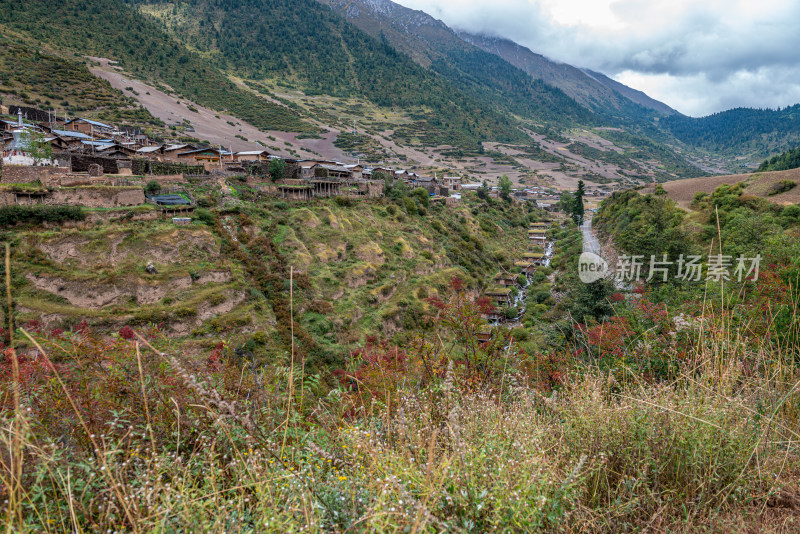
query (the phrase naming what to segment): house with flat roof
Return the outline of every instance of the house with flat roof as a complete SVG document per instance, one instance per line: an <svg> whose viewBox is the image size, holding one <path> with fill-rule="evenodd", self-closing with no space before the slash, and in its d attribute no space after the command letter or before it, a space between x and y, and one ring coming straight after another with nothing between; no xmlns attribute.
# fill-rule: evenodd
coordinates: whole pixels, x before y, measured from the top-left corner
<svg viewBox="0 0 800 534"><path fill-rule="evenodd" d="M185 152L179 152L177 155L177 161L181 162L185 162L193 164L203 165L208 170L221 166L222 162L227 161L232 161L233 153L210 147L190 150Z"/></svg>
<svg viewBox="0 0 800 534"><path fill-rule="evenodd" d="M511 306L512 302L511 294L513 289L507 288L496 287L486 291L485 295L490 298L497 307L502 309Z"/></svg>
<svg viewBox="0 0 800 534"><path fill-rule="evenodd" d="M442 178L443 185L452 191L457 191L461 189L462 185L462 178L455 176L446 176Z"/></svg>
<svg viewBox="0 0 800 534"><path fill-rule="evenodd" d="M82 118L69 120L64 126L65 130L80 132L92 136L112 135L115 131L115 127L104 123Z"/></svg>
<svg viewBox="0 0 800 534"><path fill-rule="evenodd" d="M516 287L518 284L517 279L517 275L510 273L500 273L495 276L495 283L500 287L507 288Z"/></svg>
<svg viewBox="0 0 800 534"><path fill-rule="evenodd" d="M544 265L545 261L545 254L538 252L530 252L523 254L523 261L531 264L541 266L539 265Z"/></svg>
<svg viewBox="0 0 800 534"><path fill-rule="evenodd" d="M247 151L237 152L235 155L235 160L243 162L269 162L271 154L265 150L256 150L254 151Z"/></svg>

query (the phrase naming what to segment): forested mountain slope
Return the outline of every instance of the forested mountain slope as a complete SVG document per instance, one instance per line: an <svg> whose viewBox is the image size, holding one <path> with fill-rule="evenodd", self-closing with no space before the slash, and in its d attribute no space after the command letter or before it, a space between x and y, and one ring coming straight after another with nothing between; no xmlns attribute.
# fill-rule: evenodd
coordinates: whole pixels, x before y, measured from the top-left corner
<svg viewBox="0 0 800 534"><path fill-rule="evenodd" d="M40 72L44 65L74 81L60 83L59 87L87 83L80 63L98 57L113 59L126 75L144 80L166 93L239 118L264 131L295 132L316 135L325 127L339 132L360 115L363 103L383 109L371 123L369 134L385 140L390 153L398 148L393 143L445 151L456 146L454 154L483 155L483 143L492 141L520 145L532 143L523 127L542 133L613 126L639 138L638 144L654 144L662 151L700 151L712 157L765 157L796 145L800 139L797 106L776 111L739 109L699 119L682 116L664 105L598 74L555 63L507 40L461 35L422 12L406 9L387 0L325 0L189 0L182 2L159 0L76 0L66 3L0 0L0 35L6 36L10 46L27 47L18 54L25 62L35 50L44 61L24 70L28 78L2 87L6 95L30 92L28 104L72 109L76 113L103 109L107 120L134 120L140 112L132 102L121 100L112 106L103 103L105 89L84 94L97 96L97 104L66 98L54 105L57 95L51 78ZM313 101L316 97L329 98L343 112L335 116ZM276 93L296 91L312 100L299 106ZM337 144L365 154L371 151L346 138ZM663 162L664 158L654 152L647 157ZM54 67L63 58L66 70ZM151 122L145 111L138 120Z"/></svg>
<svg viewBox="0 0 800 534"><path fill-rule="evenodd" d="M767 171L779 171L800 168L800 147L798 147L764 161L758 168L758 172Z"/></svg>
<svg viewBox="0 0 800 534"><path fill-rule="evenodd" d="M167 85L184 97L218 110L226 109L237 116L263 129L283 129L287 131L306 131L314 129L290 110L267 101L235 85L226 76L210 65L199 54L191 52L167 35L160 25L149 20L120 0L75 0L68 2L51 2L44 0L27 0L23 2L0 0L0 27L35 41L84 56L106 57L118 61L122 68L140 78L152 81L159 86Z"/></svg>
<svg viewBox="0 0 800 534"><path fill-rule="evenodd" d="M80 59L61 56L0 31L0 99L5 105L13 103L57 111L59 116L65 115L86 114L104 120L136 124L140 126L160 123L149 112L138 105L135 99L125 97L122 92L113 89L109 83L94 76Z"/></svg>
<svg viewBox="0 0 800 534"><path fill-rule="evenodd" d="M140 2L142 11L165 25L173 36L191 48L201 50L214 65L243 78L255 81L274 80L297 87L309 95L329 95L341 98L363 97L380 106L408 110L412 119L426 122L421 128L436 130L438 139L447 144L476 147L480 140L520 141L525 139L510 117L497 112L498 104L488 98L480 99L467 88L455 85L419 65L384 41L371 37L325 6L313 0L194 0L178 3L156 0ZM536 104L540 99L533 91L525 93Z"/></svg>
<svg viewBox="0 0 800 534"><path fill-rule="evenodd" d="M693 118L678 115L666 118L662 122L663 126L682 142L699 149L726 154L751 153L757 157L765 157L770 154L797 145L800 141L800 103L796 105L776 110L764 109L737 108L700 118Z"/></svg>
<svg viewBox="0 0 800 534"><path fill-rule="evenodd" d="M557 87L532 78L523 71L501 58L486 52L464 41L449 27L423 12L409 9L388 0L320 0L344 16L351 22L374 37L386 41L398 50L408 55L421 65L437 73L487 106L498 106L522 118L562 126L603 124L603 119L593 115Z"/></svg>

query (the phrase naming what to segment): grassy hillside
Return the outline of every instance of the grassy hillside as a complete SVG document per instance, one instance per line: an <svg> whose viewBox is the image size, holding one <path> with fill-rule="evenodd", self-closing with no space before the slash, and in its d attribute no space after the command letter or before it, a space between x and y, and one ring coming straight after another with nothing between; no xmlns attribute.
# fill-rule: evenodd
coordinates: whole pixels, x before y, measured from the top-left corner
<svg viewBox="0 0 800 534"><path fill-rule="evenodd" d="M796 187L800 180L800 170L793 169L785 171L776 171L729 175L713 176L669 182L662 185L665 192L672 199L683 209L690 209L696 195L713 193L718 187L726 184L731 186L744 183L746 194L764 199L770 202L784 205L800 203L800 190ZM653 192L653 186L642 189L644 193Z"/></svg>
<svg viewBox="0 0 800 534"><path fill-rule="evenodd" d="M425 206L411 196L406 200L341 205L332 200L304 205L247 201L254 196L246 185L236 182L233 189L245 203L236 209L202 215L191 227L176 227L169 221L135 221L131 210L101 211L116 221L103 224L84 223L76 228L55 233L34 228L6 234L14 243L15 292L22 321L45 317L49 327L68 328L84 319L97 328L114 331L126 325L138 327L156 323L191 346L209 338L222 336L268 361L279 355L286 342L276 321L288 320L289 309L284 286L293 267L297 283L294 306L298 332L305 332L303 351L317 362L339 360L349 345L363 341L365 335L391 335L400 338L424 326L428 296L442 292L456 274L477 288L488 283L498 269L509 268L526 247L527 221L536 217L521 208L468 204L455 208ZM190 187L195 195L217 195L205 185ZM154 276L144 271L150 261L158 271Z"/></svg>
<svg viewBox="0 0 800 534"><path fill-rule="evenodd" d="M82 61L54 55L15 37L0 32L0 99L6 106L11 103L49 110L57 110L60 117L66 112L71 116L80 114L112 121L136 124L156 124L160 123L149 112L137 105L136 101L126 97L119 91L114 90L108 83L93 76Z"/></svg>
<svg viewBox="0 0 800 534"><path fill-rule="evenodd" d="M145 80L152 81L159 87L167 86L184 97L216 110L226 110L260 128L290 131L314 131L313 127L303 121L293 112L284 107L267 101L235 85L223 74L200 57L169 37L159 25L148 20L122 0L78 0L66 3L54 3L41 0L34 0L21 3L8 0L0 0L0 27L12 30L34 41L83 56L98 56L115 60L127 71Z"/></svg>

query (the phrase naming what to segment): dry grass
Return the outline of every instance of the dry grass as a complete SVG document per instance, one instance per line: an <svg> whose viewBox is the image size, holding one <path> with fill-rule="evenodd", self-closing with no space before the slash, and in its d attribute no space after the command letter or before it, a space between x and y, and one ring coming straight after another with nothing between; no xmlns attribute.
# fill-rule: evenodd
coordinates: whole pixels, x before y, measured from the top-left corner
<svg viewBox="0 0 800 534"><path fill-rule="evenodd" d="M682 209L688 209L696 192L713 193L716 188L724 184L733 185L742 182L749 182L746 193L764 198L772 202L786 205L800 203L800 187L780 195L769 196L772 186L783 180L792 180L800 184L800 169L793 170L706 177L672 181L662 184L663 188L667 191L669 197L677 203ZM653 186L640 190L644 193L653 192Z"/></svg>
<svg viewBox="0 0 800 534"><path fill-rule="evenodd" d="M6 350L0 393L0 486L6 532L534 532L750 532L792 532L800 528L800 457L800 376L795 359L799 347L775 345L765 338L747 338L724 319L708 314L686 326L697 347L673 381L655 383L632 371L608 373L589 365L575 366L558 392L547 396L528 385L525 375L513 371L511 351L499 355L499 384L468 381L450 362L440 381L427 383L401 372L397 381L379 375L380 395L371 395L366 381L358 388L323 388L291 354L270 368L235 367L211 358L207 363L153 346L146 336L107 344L85 332L67 338L68 343L41 342L24 330L19 330L37 350L37 362L26 361L23 371L14 348ZM445 349L422 342L408 349L409 361ZM52 359L77 362L75 367L52 363Z"/></svg>

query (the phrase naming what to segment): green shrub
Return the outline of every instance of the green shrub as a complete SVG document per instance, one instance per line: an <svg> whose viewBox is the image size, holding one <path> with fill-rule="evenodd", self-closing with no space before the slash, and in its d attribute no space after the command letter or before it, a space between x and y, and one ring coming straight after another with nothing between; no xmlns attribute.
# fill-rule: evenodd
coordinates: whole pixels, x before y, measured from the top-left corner
<svg viewBox="0 0 800 534"><path fill-rule="evenodd" d="M85 214L80 206L51 206L41 205L27 206L13 205L9 206L0 207L0 227L5 227L12 226L16 224L24 224L59 223L69 221L80 221L85 219Z"/></svg>
<svg viewBox="0 0 800 534"><path fill-rule="evenodd" d="M413 194L421 206L427 207L429 206L430 198L428 191L425 188L419 187L413 190Z"/></svg>
<svg viewBox="0 0 800 534"><path fill-rule="evenodd" d="M161 192L162 188L161 184L158 181L152 180L145 185L144 192L148 195L153 196L151 195L156 195Z"/></svg>
<svg viewBox="0 0 800 534"><path fill-rule="evenodd" d="M202 197L197 200L197 205L201 208L210 208L214 206L214 202L212 198L210 197Z"/></svg>
<svg viewBox="0 0 800 534"><path fill-rule="evenodd" d="M404 206L406 210L406 211L409 215L413 215L417 213L417 208L416 204L413 199L409 198L405 198L404 201Z"/></svg>
<svg viewBox="0 0 800 534"><path fill-rule="evenodd" d="M797 220L800 219L800 205L790 205L783 208L781 215L788 218Z"/></svg>
<svg viewBox="0 0 800 534"><path fill-rule="evenodd" d="M212 212L206 209L200 209L195 210L195 218L204 224L211 226L215 224L216 216Z"/></svg>
<svg viewBox="0 0 800 534"><path fill-rule="evenodd" d="M796 181L786 179L788 180L782 180L772 186L769 196L778 195L789 191L795 188L797 185Z"/></svg>
<svg viewBox="0 0 800 534"><path fill-rule="evenodd" d="M520 328L515 328L511 330L511 335L515 341L522 342L529 340L529 333L525 328L519 327Z"/></svg>
<svg viewBox="0 0 800 534"><path fill-rule="evenodd" d="M537 303L540 304L546 302L551 296L551 295L549 291L539 291L532 295L532 299Z"/></svg>

